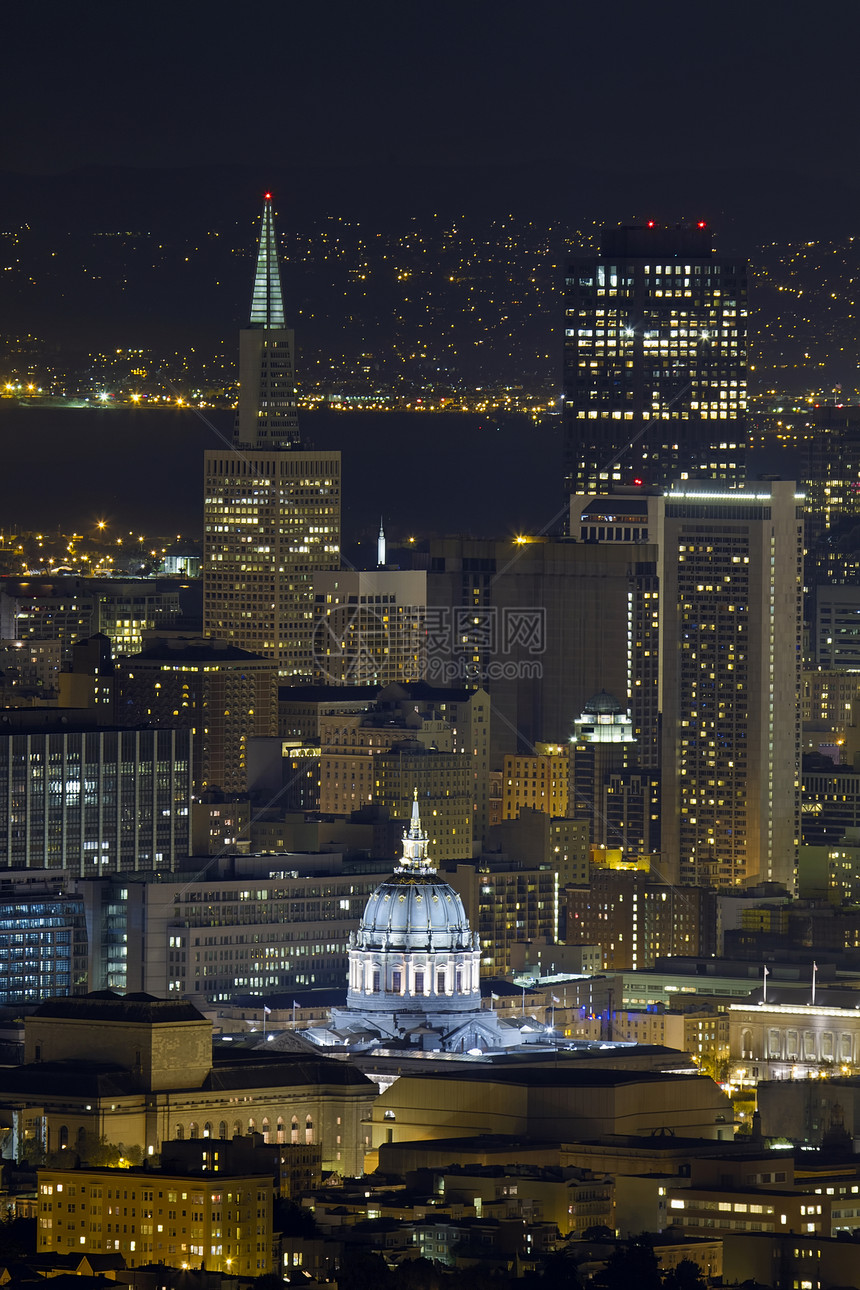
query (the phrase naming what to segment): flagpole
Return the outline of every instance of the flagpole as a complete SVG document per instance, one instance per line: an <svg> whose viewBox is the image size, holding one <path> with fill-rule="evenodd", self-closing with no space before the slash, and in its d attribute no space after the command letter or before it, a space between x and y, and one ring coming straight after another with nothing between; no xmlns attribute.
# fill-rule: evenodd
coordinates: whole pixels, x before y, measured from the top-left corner
<svg viewBox="0 0 860 1290"><path fill-rule="evenodd" d="M763 994L762 1001L765 1005L767 1002L767 979L769 975L769 970L766 965L763 965Z"/></svg>
<svg viewBox="0 0 860 1290"><path fill-rule="evenodd" d="M815 1007L816 982L817 966L816 962L813 962L812 969L812 989L811 1006Z"/></svg>

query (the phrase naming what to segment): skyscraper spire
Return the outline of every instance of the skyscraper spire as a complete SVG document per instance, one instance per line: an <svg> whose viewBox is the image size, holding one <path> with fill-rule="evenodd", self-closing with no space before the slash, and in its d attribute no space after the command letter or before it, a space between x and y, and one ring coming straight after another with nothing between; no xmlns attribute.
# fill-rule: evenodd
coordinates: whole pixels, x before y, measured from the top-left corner
<svg viewBox="0 0 860 1290"><path fill-rule="evenodd" d="M235 435L236 445L244 449L294 449L299 443L299 432L294 360L294 334L285 324L283 301L277 254L271 193L266 193L265 197L249 325L240 331L239 364L239 393Z"/></svg>
<svg viewBox="0 0 860 1290"><path fill-rule="evenodd" d="M386 542L383 524L383 517L380 515L380 524L377 542L377 567L384 567L386 563Z"/></svg>
<svg viewBox="0 0 860 1290"><path fill-rule="evenodd" d="M251 328L280 329L286 327L276 245L271 193L267 192L265 196L256 272L251 308L250 323Z"/></svg>

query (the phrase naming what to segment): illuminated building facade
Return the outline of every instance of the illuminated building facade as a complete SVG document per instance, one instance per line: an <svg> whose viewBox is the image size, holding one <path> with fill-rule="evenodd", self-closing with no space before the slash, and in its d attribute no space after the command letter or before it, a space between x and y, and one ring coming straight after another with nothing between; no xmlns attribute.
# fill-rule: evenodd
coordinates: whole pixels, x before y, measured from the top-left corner
<svg viewBox="0 0 860 1290"><path fill-rule="evenodd" d="M294 332L286 327L277 251L271 193L265 198L249 325L240 331L240 386L235 435L237 446L244 449L279 449L295 447L299 439L294 353Z"/></svg>
<svg viewBox="0 0 860 1290"><path fill-rule="evenodd" d="M621 872L610 869L593 869L590 884L584 887L569 886L566 890L567 910L567 940L569 944L601 945L604 970L633 970L652 967L659 956L713 955L716 945L716 897L713 891L700 887L677 887L670 883L660 882L641 872Z"/></svg>
<svg viewBox="0 0 860 1290"><path fill-rule="evenodd" d="M539 744L534 754L525 754L505 757L503 776L503 820L512 820L517 818L522 808L526 807L546 813L553 817L566 818L568 813L570 767L568 745Z"/></svg>
<svg viewBox="0 0 860 1290"><path fill-rule="evenodd" d="M667 486L676 480L706 475L733 487L743 480L746 439L747 329L747 274L744 262L715 256L710 232L703 222L689 227L662 228L650 221L645 225L604 229L599 255L574 259L567 269L565 300L564 402L566 486L571 493L606 493L619 484L641 479L646 485Z"/></svg>
<svg viewBox="0 0 860 1290"><path fill-rule="evenodd" d="M376 777L375 801L391 820L409 819L414 787L418 793L431 846L438 863L472 858L473 850L473 835L475 811L471 758L464 753L438 751L413 741L404 741L374 757Z"/></svg>
<svg viewBox="0 0 860 1290"><path fill-rule="evenodd" d="M571 816L587 824L592 847L620 849L625 856L646 855L659 849L659 776L656 770L645 770L639 766L631 720L614 697L603 691L586 702L582 715L574 722L574 730L569 747L571 787Z"/></svg>
<svg viewBox="0 0 860 1290"><path fill-rule="evenodd" d="M40 1169L37 1251L71 1255L120 1253L129 1269L154 1263L172 1267L198 1267L251 1278L265 1274L272 1267L272 1178L257 1174L244 1177L214 1164L215 1179L170 1171L117 1168ZM121 1209L126 1222L115 1221ZM217 1161L219 1147L212 1148ZM226 1142L219 1149L226 1155Z"/></svg>
<svg viewBox="0 0 860 1290"><path fill-rule="evenodd" d="M313 579L317 571L336 568L339 561L340 505L340 453L291 452L239 454L211 451L206 453L204 608L204 633L275 661L282 676L297 680L309 680L313 672L312 622L313 606Z"/></svg>
<svg viewBox="0 0 860 1290"><path fill-rule="evenodd" d="M117 729L76 721L73 712L62 714L49 710L22 710L7 719L0 740L0 868L21 869L67 869L83 877L132 871L173 870L177 858L189 855L191 778L190 732L174 729Z"/></svg>
<svg viewBox="0 0 860 1290"><path fill-rule="evenodd" d="M426 667L426 571L377 569L370 571L343 571L319 574L314 581L314 660L315 680L321 684L348 685L385 685L423 679Z"/></svg>
<svg viewBox="0 0 860 1290"><path fill-rule="evenodd" d="M319 573L340 567L340 452L298 449L291 333L283 329L283 307L272 223L271 200L266 198L250 325L242 331L240 342L240 397L235 450L209 450L205 455L203 602L204 633L276 661L280 675L295 681L310 680L313 674L313 579Z"/></svg>
<svg viewBox="0 0 860 1290"><path fill-rule="evenodd" d="M7 578L0 580L0 638L21 640L29 645L36 641L60 641L64 663L70 663L75 642L101 632L109 638L113 655L139 651L145 630L172 626L180 615L180 588L176 580L143 578L125 580L60 577L27 579Z"/></svg>
<svg viewBox="0 0 860 1290"><path fill-rule="evenodd" d="M274 662L212 638L175 638L150 639L141 653L116 664L117 703L124 722L189 729L193 734L195 794L215 788L231 794L246 791L248 740L255 736L275 735L277 727L277 674Z"/></svg>
<svg viewBox="0 0 860 1290"><path fill-rule="evenodd" d="M382 803L380 770L377 755L409 746L413 753L419 745L439 755L452 755L459 772L464 770L470 785L472 820L470 835L480 843L488 829L489 789L490 699L483 689L465 690L434 687L420 683L388 686L348 705L331 700L345 691L333 686L306 691L309 699L315 694L318 715L297 716L290 730L294 736L316 730L321 749L319 810L327 814L348 814L373 802ZM438 806L433 776L425 783L431 763L421 763L419 782L430 792L434 811ZM394 796L408 816L412 781ZM432 831L432 843L440 859L450 858L440 836ZM441 793L447 786L441 782L436 786ZM390 773L386 782L389 789L393 781ZM302 701L295 706L301 714Z"/></svg>
<svg viewBox="0 0 860 1290"><path fill-rule="evenodd" d="M657 500L664 520L661 546L663 777L662 848L671 872L684 883L736 886L759 880L778 881L793 889L799 830L800 788L800 673L802 638L803 539L802 503L791 481L773 481L733 494L699 485L672 492Z"/></svg>
<svg viewBox="0 0 860 1290"><path fill-rule="evenodd" d="M375 889L368 900L357 931L350 935L347 1007L331 1009L331 1032L321 1028L308 1033L319 1043L353 1042L359 1044L404 1040L423 1049L451 1051L490 1050L521 1043L517 1030L505 1035L494 1012L481 1007L479 937L472 930L462 900L453 887L441 879L428 853L429 837L422 827L417 794L413 799L409 824L402 837L403 854L393 874Z"/></svg>

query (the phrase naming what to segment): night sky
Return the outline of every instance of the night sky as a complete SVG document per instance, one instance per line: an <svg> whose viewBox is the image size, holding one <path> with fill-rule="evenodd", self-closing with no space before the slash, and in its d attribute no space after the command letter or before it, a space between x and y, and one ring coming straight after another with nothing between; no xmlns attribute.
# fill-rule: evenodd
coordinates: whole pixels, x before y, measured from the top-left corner
<svg viewBox="0 0 860 1290"><path fill-rule="evenodd" d="M490 3L479 0L304 4L265 0L251 6L222 0L139 3L96 0L12 0L4 8L2 169L42 173L89 165L172 166L223 164L268 165L507 165L535 160L563 168L595 167L622 174L659 171L724 172L728 177L779 171L798 182L797 202L809 209L828 200L828 184L851 190L857 184L858 98L853 60L860 28L860 7L851 0L824 0L816 5L758 0L703 5L684 0L617 0L613 3Z"/></svg>
<svg viewBox="0 0 860 1290"><path fill-rule="evenodd" d="M116 344L153 343L146 324L172 326L177 344L207 343L206 326L231 339L245 307L261 192L275 188L281 230L308 226L331 211L348 219L373 199L398 228L418 209L516 211L519 219L531 201L541 221L707 218L721 250L743 254L773 238L849 237L856 229L860 103L853 60L860 32L857 0L822 0L816 5L749 0L704 5L685 0L619 0L609 3L444 0L305 3L263 0L254 5L195 0L143 4L122 0L12 0L4 7L0 145L0 230L24 226L51 251L55 235L102 227L190 230L245 220L248 261L237 259L208 304L191 281L172 310L162 281L114 299L109 277L87 303L68 290L50 317L34 288L32 317L0 295L0 334L32 331L51 340L65 327L90 345L96 321ZM20 525L28 505L15 473L0 504ZM543 478L522 513L553 513L558 497L543 499ZM466 524L454 502L437 524L449 532ZM401 476L392 474L375 491L396 495ZM40 478L42 496L59 515L66 496L49 497ZM499 516L499 532L516 519L512 508ZM308 308L319 298L320 284L308 283ZM857 364L845 364L849 388Z"/></svg>

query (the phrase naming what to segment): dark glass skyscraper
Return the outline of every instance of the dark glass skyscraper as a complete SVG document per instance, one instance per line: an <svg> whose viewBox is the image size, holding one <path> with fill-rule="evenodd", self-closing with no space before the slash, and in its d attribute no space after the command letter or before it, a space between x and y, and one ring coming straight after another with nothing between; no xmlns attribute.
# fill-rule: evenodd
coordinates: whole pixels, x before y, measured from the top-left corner
<svg viewBox="0 0 860 1290"><path fill-rule="evenodd" d="M566 274L564 387L565 405L565 471L567 491L590 496L636 480L655 487L706 475L733 488L743 481L746 438L747 338L747 279L745 262L715 256L706 224L662 228L649 221L647 225L604 229L599 255L573 259Z"/></svg>

